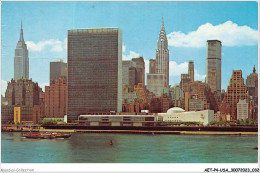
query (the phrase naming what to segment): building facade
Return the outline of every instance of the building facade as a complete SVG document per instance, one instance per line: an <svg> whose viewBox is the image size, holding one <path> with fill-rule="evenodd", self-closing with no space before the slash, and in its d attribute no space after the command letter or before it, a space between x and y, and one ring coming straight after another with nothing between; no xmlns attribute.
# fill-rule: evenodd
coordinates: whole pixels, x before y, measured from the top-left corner
<svg viewBox="0 0 260 173"><path fill-rule="evenodd" d="M184 98L184 93L182 89L179 84L174 85L171 89L170 87L170 92L171 98L173 101L175 107L179 107L177 105L179 99L180 100L182 98Z"/></svg>
<svg viewBox="0 0 260 173"><path fill-rule="evenodd" d="M13 122L14 120L14 106L10 105L1 105L1 122L2 124L9 123Z"/></svg>
<svg viewBox="0 0 260 173"><path fill-rule="evenodd" d="M56 78L55 80L51 82L50 86L45 86L45 109L45 117L48 118L63 118L66 114L66 110L67 92L67 82L66 78Z"/></svg>
<svg viewBox="0 0 260 173"><path fill-rule="evenodd" d="M193 82L194 80L194 61L189 61L188 68L188 74L190 77L190 81Z"/></svg>
<svg viewBox="0 0 260 173"><path fill-rule="evenodd" d="M16 81L19 79L29 79L29 61L27 45L26 45L24 40L23 33L22 23L21 22L20 37L20 38L18 42L15 50L14 63L14 80Z"/></svg>
<svg viewBox="0 0 260 173"><path fill-rule="evenodd" d="M253 71L248 77L247 75L246 84L249 96L250 103L249 110L250 108L249 114L249 118L252 119L258 119L258 74L256 72L255 66L253 67Z"/></svg>
<svg viewBox="0 0 260 173"><path fill-rule="evenodd" d="M134 89L134 85L136 84L136 76L137 78L136 72L137 74L136 67L136 63L132 61L128 60L129 61L122 61L122 81L123 87L122 85L123 89L125 86L129 86L131 91L135 90Z"/></svg>
<svg viewBox="0 0 260 173"><path fill-rule="evenodd" d="M249 94L250 97L251 95L252 99L256 99L254 98L258 96L257 95L255 91L256 91L256 85L258 78L258 74L256 72L255 66L253 67L253 71L248 77L247 75L246 84Z"/></svg>
<svg viewBox="0 0 260 173"><path fill-rule="evenodd" d="M191 81L191 76L188 74L181 74L181 77L180 86L183 91L186 92L188 91L188 88L185 88L185 85L187 87Z"/></svg>
<svg viewBox="0 0 260 173"><path fill-rule="evenodd" d="M226 98L226 102L230 104L231 111L230 109L231 115L231 119L233 120L237 120L237 104L239 101L239 99L244 100L244 99L248 100L248 95L246 85L244 84L244 80L242 76L242 71L240 70L233 70L232 73L232 77L231 77L225 98Z"/></svg>
<svg viewBox="0 0 260 173"><path fill-rule="evenodd" d="M244 120L248 119L248 104L246 99L242 100L238 100L240 101L237 103L237 120Z"/></svg>
<svg viewBox="0 0 260 173"><path fill-rule="evenodd" d="M204 104L203 100L196 98L192 98L188 100L189 105L188 108L189 111L199 111L204 110Z"/></svg>
<svg viewBox="0 0 260 173"><path fill-rule="evenodd" d="M164 79L165 80L164 74L149 74L151 73L147 74L147 89L151 92L155 94L157 96L161 96L161 94L162 88L166 85L164 85L165 83Z"/></svg>
<svg viewBox="0 0 260 173"><path fill-rule="evenodd" d="M15 106L14 109L14 123L17 124L23 124L27 123L32 124L33 122L33 107L29 106Z"/></svg>
<svg viewBox="0 0 260 173"><path fill-rule="evenodd" d="M61 60L57 61L50 62L50 85L51 83L51 82L58 78L63 78L67 79L67 63L65 63Z"/></svg>
<svg viewBox="0 0 260 173"><path fill-rule="evenodd" d="M210 87L212 92L217 92L219 95L220 97L221 91L221 52L222 46L221 41L217 40L209 40L207 41L206 58L206 82L209 86Z"/></svg>
<svg viewBox="0 0 260 173"><path fill-rule="evenodd" d="M33 80L23 79L18 79L17 81L13 80L12 80L9 82L8 83L7 89L5 95L5 101L8 102L8 105L18 105L22 106L23 105L28 106L39 105L39 100L41 92L41 88L37 85L39 84L32 81Z"/></svg>
<svg viewBox="0 0 260 173"><path fill-rule="evenodd" d="M122 33L120 28L95 28L93 29L78 29L68 30L68 93L67 97L68 102L67 113L69 122L77 120L79 115L86 114L93 112L102 112L106 113L112 111L121 112L122 108Z"/></svg>
<svg viewBox="0 0 260 173"><path fill-rule="evenodd" d="M206 125L213 121L214 121L214 111L212 110L194 111L185 112L183 109L176 107L172 108L171 108L166 112L168 113L160 113L158 114L158 118L163 117L163 121L170 122L200 122L204 124L202 125Z"/></svg>
<svg viewBox="0 0 260 173"><path fill-rule="evenodd" d="M136 84L141 83L142 83L144 87L145 83L145 64L144 60L142 56L141 56L137 58L132 58L132 60L136 65L136 82L135 82Z"/></svg>
<svg viewBox="0 0 260 173"><path fill-rule="evenodd" d="M151 115L131 115L127 114L129 115L80 115L79 118L79 124L83 124L89 126L155 126L158 120L157 121L157 116Z"/></svg>
<svg viewBox="0 0 260 173"><path fill-rule="evenodd" d="M163 20L162 19L161 31L160 29L159 38L157 43L156 58L156 73L159 74L164 74L164 85L165 87L169 87L169 57L168 42L165 29Z"/></svg>
<svg viewBox="0 0 260 173"><path fill-rule="evenodd" d="M149 62L149 73L152 74L156 74L156 60L154 59L150 59Z"/></svg>

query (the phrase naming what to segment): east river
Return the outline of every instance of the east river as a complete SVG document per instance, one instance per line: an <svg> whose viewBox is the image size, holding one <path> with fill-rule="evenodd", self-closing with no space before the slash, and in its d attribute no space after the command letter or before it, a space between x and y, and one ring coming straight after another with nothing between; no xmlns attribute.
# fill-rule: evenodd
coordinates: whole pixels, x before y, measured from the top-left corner
<svg viewBox="0 0 260 173"><path fill-rule="evenodd" d="M258 163L258 150L252 149L258 145L258 136L245 136L189 135L156 135L130 134L78 133L73 133L71 137L67 139L31 139L23 138L21 133L15 132L2 132L1 139L1 155L2 163ZM110 140L113 140L113 145L109 145Z"/></svg>

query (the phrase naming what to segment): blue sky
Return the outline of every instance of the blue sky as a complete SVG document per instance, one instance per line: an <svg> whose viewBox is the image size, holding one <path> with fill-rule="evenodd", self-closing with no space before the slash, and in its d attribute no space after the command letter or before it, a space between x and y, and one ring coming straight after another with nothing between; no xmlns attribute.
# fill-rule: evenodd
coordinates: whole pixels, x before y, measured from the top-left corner
<svg viewBox="0 0 260 173"><path fill-rule="evenodd" d="M222 89L226 89L230 79L233 70L242 69L244 79L251 73L254 65L258 68L258 8L256 2L28 2L2 2L1 30L2 41L1 70L1 92L3 95L6 85L6 81L10 81L13 77L14 69L14 51L19 37L21 18L23 22L24 38L29 49L30 73L30 77L41 86L48 85L49 79L49 62L58 59L63 59L66 63L67 59L66 41L68 29L88 28L99 27L118 27L122 29L123 33L123 59L129 59L137 56L142 55L146 61L146 72L148 72L149 63L149 59L154 58L161 25L161 21L163 16L166 31L169 43L170 59L170 85L180 82L180 73L187 73L188 60L194 60L195 68L195 80L204 80L206 69L206 39L218 39L222 41Z"/></svg>

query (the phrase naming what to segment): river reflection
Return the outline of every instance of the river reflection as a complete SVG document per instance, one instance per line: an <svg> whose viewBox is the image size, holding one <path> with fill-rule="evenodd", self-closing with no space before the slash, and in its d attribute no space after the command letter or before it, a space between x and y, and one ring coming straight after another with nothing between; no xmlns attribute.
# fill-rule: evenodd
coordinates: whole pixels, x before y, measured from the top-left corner
<svg viewBox="0 0 260 173"><path fill-rule="evenodd" d="M172 135L154 135L132 134L116 134L74 133L69 139L28 139L22 137L22 133L8 132L3 132L1 143L2 152L1 154L3 163L257 163L257 150L252 149L257 145L257 136L228 136ZM109 145L110 140L113 140L113 145Z"/></svg>

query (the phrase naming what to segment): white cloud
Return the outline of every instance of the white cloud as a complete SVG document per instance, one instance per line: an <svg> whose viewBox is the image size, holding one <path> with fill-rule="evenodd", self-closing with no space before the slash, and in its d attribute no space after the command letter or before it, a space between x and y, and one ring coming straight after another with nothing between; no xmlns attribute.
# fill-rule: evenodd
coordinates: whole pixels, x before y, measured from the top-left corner
<svg viewBox="0 0 260 173"><path fill-rule="evenodd" d="M181 74L189 72L188 71L188 63L186 62L179 64L178 64L174 61L170 61L169 64L169 76L181 76Z"/></svg>
<svg viewBox="0 0 260 173"><path fill-rule="evenodd" d="M7 81L1 80L1 95L5 96L6 88L7 90Z"/></svg>
<svg viewBox="0 0 260 173"><path fill-rule="evenodd" d="M53 39L41 41L37 43L36 43L32 41L28 41L26 42L27 46L30 51L35 51L39 52L42 51L47 48L51 50L49 51L56 52L61 52L65 50L66 50L67 46L67 38L66 38L62 41L61 41L57 39Z"/></svg>
<svg viewBox="0 0 260 173"><path fill-rule="evenodd" d="M122 47L123 54L125 52L126 48L126 46L124 44Z"/></svg>
<svg viewBox="0 0 260 173"><path fill-rule="evenodd" d="M128 55L127 53L126 55L126 47L124 44L122 48L123 52L122 59L125 60L131 60L133 58L139 57L140 55L140 54L133 51L129 51Z"/></svg>
<svg viewBox="0 0 260 173"><path fill-rule="evenodd" d="M188 72L188 62L184 62L179 64L174 61L170 61L169 64L169 76L171 76L181 78L181 74L187 74ZM202 75L198 73L197 69L194 69L194 75L195 81L198 80L204 82L205 78L206 75Z"/></svg>
<svg viewBox="0 0 260 173"><path fill-rule="evenodd" d="M211 23L207 23L202 25L195 31L190 32L186 34L180 31L176 32L171 32L171 33L167 35L168 39L169 46L182 47L203 47L206 45L206 41L209 40L219 40L221 41L223 46L245 46L256 45L258 42L258 31L251 28L247 26L239 26L231 21L230 21L225 22L225 23L213 26Z"/></svg>

